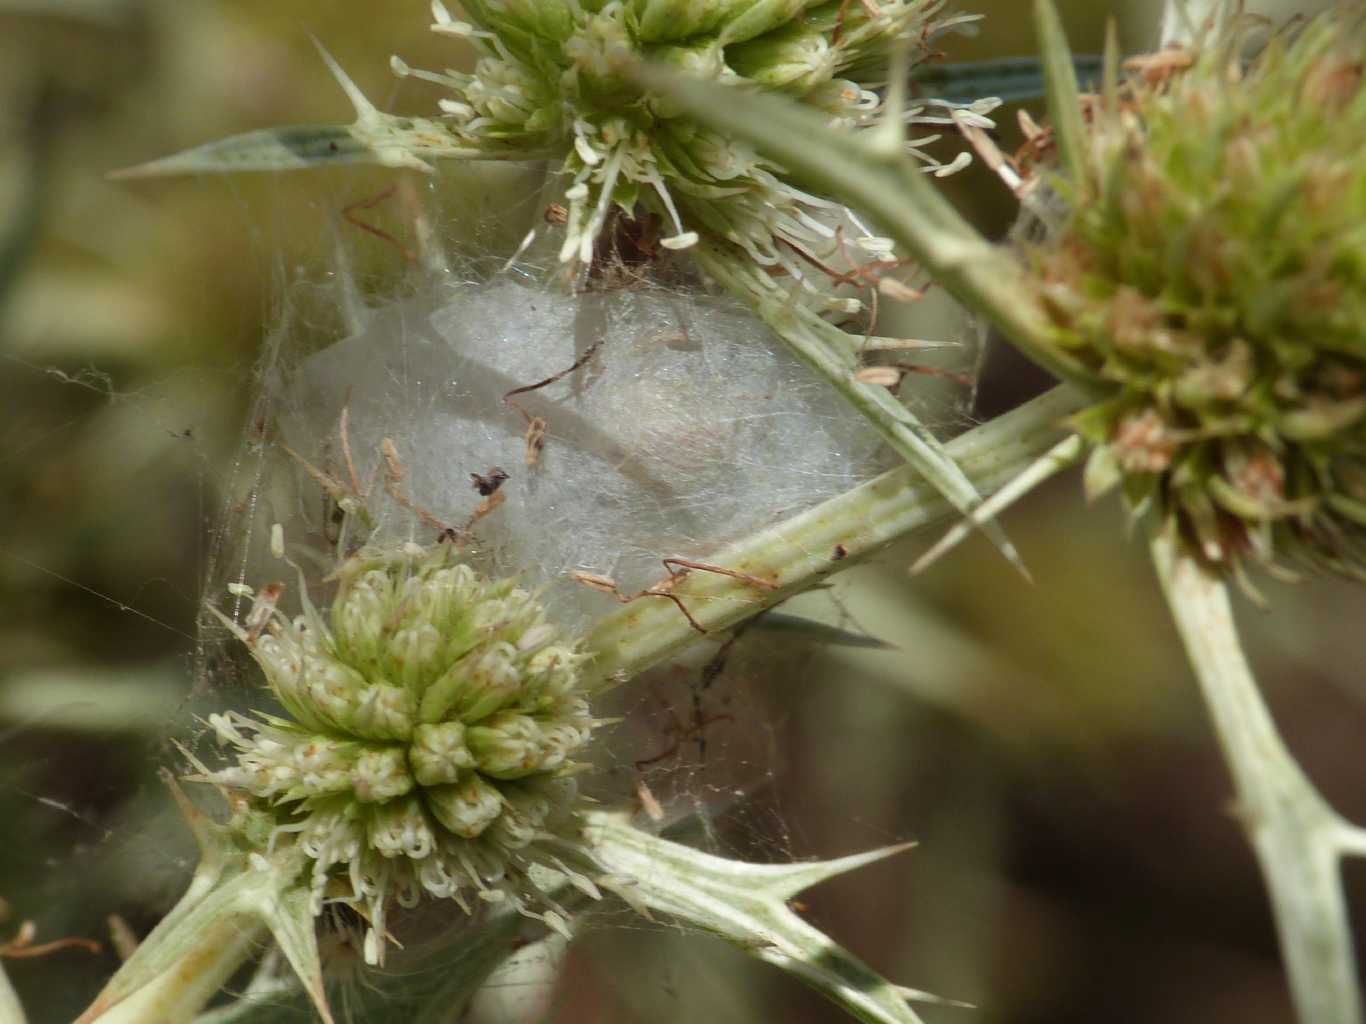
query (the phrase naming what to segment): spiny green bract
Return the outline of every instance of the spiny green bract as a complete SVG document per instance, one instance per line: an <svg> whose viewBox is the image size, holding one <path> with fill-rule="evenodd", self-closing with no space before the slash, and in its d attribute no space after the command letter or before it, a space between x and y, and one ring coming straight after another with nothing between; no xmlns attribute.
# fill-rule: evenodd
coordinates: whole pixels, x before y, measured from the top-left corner
<svg viewBox="0 0 1366 1024"><path fill-rule="evenodd" d="M1361 154L1366 135L1366 15L1345 7L1271 36L1250 63L1242 57L1258 25L1247 18L1188 58L1179 50L1149 62L1147 79L1129 82L1115 97L1092 97L1084 180L1054 181L1070 209L1063 224L1028 254L1042 278L1042 301L1056 328L1055 343L1114 389L1114 396L1076 417L1077 428L1097 445L1087 475L1093 492L1121 480L1131 500L1140 507L1154 499L1205 559L1237 568L1243 558L1292 561L1360 576L1366 566L1366 165Z"/></svg>
<svg viewBox="0 0 1366 1024"><path fill-rule="evenodd" d="M510 900L563 930L563 919L536 887L535 869L550 867L589 891L593 884L564 865L560 855L577 844L576 792L571 755L585 746L596 723L578 689L582 653L558 641L536 598L510 580L488 580L461 562L451 544L383 553L362 551L337 570L338 590L327 619L306 603L304 614L289 620L272 606L278 587L263 591L251 629L234 628L264 671L267 683L290 716L215 714L209 720L220 739L236 747L236 763L210 776L218 784L245 791L273 823L269 843L294 842L311 862L315 909L325 898L355 905L368 917L367 960L378 961L388 899L410 907L423 895L453 899L468 911L470 896L487 901Z"/></svg>
<svg viewBox="0 0 1366 1024"><path fill-rule="evenodd" d="M786 93L824 111L846 126L872 124L883 104L873 89L884 84L889 43L902 37L922 60L935 33L961 19L936 20L945 0L822 0L632 0L605 3L588 0L469 0L462 5L473 25L454 20L438 0L433 31L470 40L482 53L472 74L416 72L395 57L395 71L441 83L456 95L441 101L442 128L465 155L564 157L567 228L560 258L588 262L613 206L633 216L638 203L672 226L665 248L687 248L704 233L736 244L765 267L793 260L783 246L829 245L831 230L817 219L831 204L790 186L777 169L739 142L702 127L644 89L638 79L641 62L674 67L692 76Z"/></svg>

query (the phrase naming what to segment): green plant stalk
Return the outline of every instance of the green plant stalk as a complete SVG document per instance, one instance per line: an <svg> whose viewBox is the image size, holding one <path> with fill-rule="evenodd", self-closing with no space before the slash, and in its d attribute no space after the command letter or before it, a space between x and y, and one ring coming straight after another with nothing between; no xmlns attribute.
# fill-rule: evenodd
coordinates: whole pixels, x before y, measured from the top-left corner
<svg viewBox="0 0 1366 1024"><path fill-rule="evenodd" d="M201 932L193 946L183 952L174 967L97 1017L100 1024L182 1024L192 1019L242 965L267 937L265 925L244 915L221 919L212 927Z"/></svg>
<svg viewBox="0 0 1366 1024"><path fill-rule="evenodd" d="M672 590L707 631L723 630L871 554L910 531L953 514L954 506L911 467L899 467L853 490L708 556L711 563L767 581L771 588L716 573L695 571ZM1061 440L1064 420L1086 403L1086 396L1066 384L958 437L945 447L984 496L1002 487ZM659 598L640 598L599 620L586 638L586 646L597 654L588 669L598 687L616 684L657 663L697 638L697 633L672 602Z"/></svg>
<svg viewBox="0 0 1366 1024"><path fill-rule="evenodd" d="M9 980L3 966L4 961L0 960L0 1024L27 1024L27 1020L18 997Z"/></svg>
<svg viewBox="0 0 1366 1024"><path fill-rule="evenodd" d="M322 994L322 975L313 928L311 900L307 886L299 883L301 863L295 851L278 852L271 858L242 849L232 830L209 819L182 792L168 770L161 773L197 841L201 859L185 893L118 970L75 1024L184 1024L192 1019L269 935L273 935L327 1024L333 1024Z"/></svg>
<svg viewBox="0 0 1366 1024"><path fill-rule="evenodd" d="M1151 545L1158 576L1214 722L1218 739L1234 780L1238 814L1266 878L1295 1006L1302 1024L1361 1024L1362 1010L1351 932L1338 862L1344 854L1361 850L1363 832L1340 817L1317 791L1280 738L1240 646L1226 584L1183 551L1180 541L1164 530L1154 534Z"/></svg>
<svg viewBox="0 0 1366 1024"><path fill-rule="evenodd" d="M1076 69L1057 9L1050 0L1036 0L1034 14L1036 33L1040 41L1049 115L1061 164L1072 181L1085 181L1085 147L1086 127L1081 114Z"/></svg>

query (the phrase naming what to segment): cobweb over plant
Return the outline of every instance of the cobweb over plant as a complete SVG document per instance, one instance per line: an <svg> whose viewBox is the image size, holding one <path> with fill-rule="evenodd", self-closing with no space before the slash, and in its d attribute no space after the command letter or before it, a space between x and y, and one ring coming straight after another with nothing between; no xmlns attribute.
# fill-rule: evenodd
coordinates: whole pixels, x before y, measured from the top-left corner
<svg viewBox="0 0 1366 1024"><path fill-rule="evenodd" d="M472 566L491 578L517 577L570 635L667 578L665 557L708 565L713 551L856 487L896 462L875 431L739 301L701 285L678 254L631 268L609 259L570 291L547 249L488 252L467 235L434 240L424 224L383 222L394 234L374 243L346 217L331 261L286 287L253 384L255 392L205 584L205 602L245 623L252 603L243 589L282 581L281 607L296 612L300 602L297 574L269 551L275 525L320 607L332 599L331 572L360 545L455 543ZM726 665L728 634L709 637L695 660L611 711L647 723L628 749L605 758L619 768L639 761L669 816L737 802L769 784L781 760L767 710L752 707L743 693L700 693ZM901 391L917 414L947 435L968 423L979 341L952 310L928 328L901 317L911 333L948 334L945 349L916 355L933 374L906 374ZM206 621L200 671L201 692L221 690L227 678L257 679L234 639L212 617ZM397 266L397 240L417 246L431 245L386 292L351 271L357 244L377 246ZM751 832L760 854L790 853L780 817L771 816ZM754 730L740 772L719 778L715 764L728 756L725 735ZM458 232L444 205L428 201L427 220ZM584 576L615 583L617 597L585 583ZM349 197L332 196L332 208L343 211ZM638 798L631 781L615 795ZM515 190L526 176L508 169Z"/></svg>
<svg viewBox="0 0 1366 1024"><path fill-rule="evenodd" d="M889 462L874 431L774 340L765 326L731 299L644 282L574 294L541 282L534 270L516 268L484 280L456 273L441 275L409 294L366 310L354 333L305 356L283 324L267 360L243 458L243 477L224 543L244 549L222 560L218 588L261 572L266 530L276 522L322 571L361 542L450 539L466 546L478 567L495 575L518 574L531 586L544 588L547 608L569 626L611 609L614 598L586 587L574 574L611 579L628 595L665 576L664 557L700 560L728 541L801 511L872 476Z"/></svg>
<svg viewBox="0 0 1366 1024"><path fill-rule="evenodd" d="M450 271L441 259L422 260L391 297L362 300L343 258L327 284L294 284L260 366L253 404L208 579L206 601L236 622L235 631L206 624L200 690L220 709L233 674L249 684L229 699L260 709L255 670L238 673L268 603L292 617L310 600L320 609L336 600L336 570L360 549L448 548L488 579L510 579L540 595L549 616L572 638L618 601L668 582L663 559L706 573L711 553L729 541L771 525L871 478L891 461L875 433L735 300L707 292L674 266L616 267L572 293L533 259L515 259L491 275L484 254ZM609 728L592 759L603 778L583 777L584 791L616 806L634 806L638 821L651 829L694 817L709 849L720 853L731 844L709 832L713 816L738 813L748 855L785 860L796 854L771 807L749 814L742 806L770 784L778 761L773 709L756 708L744 690L707 693L702 683L726 639L717 635L694 663L600 715L622 712L634 721L629 747L617 751ZM376 947L328 928L325 946ZM204 735L195 750L212 767L224 762ZM393 911L391 927L401 936L416 911ZM724 766L742 734L743 763ZM320 342L317 334L324 323L342 325ZM365 932L364 922L352 921L342 933ZM592 827L617 835L600 816Z"/></svg>
<svg viewBox="0 0 1366 1024"><path fill-rule="evenodd" d="M448 555L493 588L524 586L571 643L617 601L673 601L677 616L702 630L672 586L681 573L724 573L759 591L776 583L710 560L716 550L856 487L889 464L881 442L934 462L937 440L889 391L909 372L900 366L875 383L862 378L864 350L892 340L847 333L816 310L849 316L867 308L852 293L915 294L883 275L901 268L874 239L848 277L815 256L830 301L814 301L792 256L761 262L759 291L729 283L743 298L725 298L698 283L698 264L720 280L715 250L691 269L668 256L684 238L653 239L660 213L618 196L608 177L585 235L575 194L569 210L547 205L548 239L565 260L558 234L578 239L578 278L538 267L531 237L497 274L450 267L418 215L397 236L357 220L350 205L343 216L408 256L414 269L396 295L363 302L344 255L337 262L329 317L343 326L319 345L289 304L270 340L207 599L227 629L205 643L205 680L215 689L230 635L255 654L291 721L260 710L273 695L250 689L255 718L219 713L210 723L228 747L199 774L219 786L233 811L228 825L199 824L206 865L221 873L223 899L266 924L324 1015L313 918L338 901L362 917L364 960L380 962L394 906L443 895L450 886L427 871L436 860L464 887L563 932L572 907L533 871L548 867L536 844L562 841L574 847L564 878L596 899L600 889L719 934L888 1020L912 1020L900 993L794 915L786 903L798 891L867 858L818 865L744 865L670 843L598 809L530 816L531 846L519 831L487 865L461 859L484 840L465 812L496 810L498 785L483 809L432 802L511 764L483 765L479 729L499 732L498 749L521 742L503 724L534 732L536 708L498 704L491 714L522 717L490 726L486 709L432 721L424 717L440 679L407 693L408 584L425 593L416 565ZM386 644L385 671L372 680L344 650L350 579L379 560L393 597L366 620ZM846 253L841 208L815 199L794 222ZM428 725L440 726L455 778L423 776L411 752L428 746ZM520 664L516 651L536 629L487 638L500 665ZM672 739L700 740L709 713L697 702ZM634 798L656 826L668 813L653 814L644 775ZM338 717L314 720L298 709L336 701ZM585 704L570 724L587 738L590 711ZM483 671L456 656L443 672ZM556 836L538 831L540 818L565 825ZM573 654L590 664L596 651L586 642ZM333 606L331 627L312 609ZM608 171L625 157L597 155ZM727 796L745 799L742 781Z"/></svg>
<svg viewBox="0 0 1366 1024"><path fill-rule="evenodd" d="M468 3L460 22L438 1L431 5L434 33L463 41L479 54L473 73L416 71L396 57L391 67L399 76L422 78L448 89L435 117L396 117L378 109L324 50L322 54L357 113L351 126L297 126L246 133L122 172L125 176L307 168L339 163L365 163L433 171L432 160L548 160L559 164L553 202L546 217L562 227L555 237L559 261L575 272L590 271L621 220L654 225L652 246L694 255L695 265L748 306L805 362L861 412L895 451L965 513L981 498L930 428L884 390L901 382L899 373L864 375L864 347L823 315L868 314L875 330L878 293L912 295L892 240L877 236L853 211L830 197L811 193L785 171L730 135L709 130L666 97L673 77L724 83L739 97L752 90L785 94L848 135L876 133L894 151L914 154L920 168L942 177L970 162L965 151L942 163L929 147L938 133L910 137L907 130L962 124L989 128L993 97L967 103L931 98L907 105L906 79L912 67L935 58L934 41L978 19L974 14L947 14L944 0L851 4L840 0L771 4L716 0L707 3L627 2ZM1007 558L1018 564L1018 554L994 522L983 526Z"/></svg>

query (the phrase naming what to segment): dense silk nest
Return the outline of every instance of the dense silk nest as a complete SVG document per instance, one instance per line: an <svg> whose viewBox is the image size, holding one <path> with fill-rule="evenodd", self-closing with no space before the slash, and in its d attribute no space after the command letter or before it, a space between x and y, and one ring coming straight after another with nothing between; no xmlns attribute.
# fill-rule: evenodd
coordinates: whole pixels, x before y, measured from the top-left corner
<svg viewBox="0 0 1366 1024"><path fill-rule="evenodd" d="M664 556L696 557L853 487L888 465L879 440L863 419L783 348L758 319L732 301L641 284L575 295L506 273L490 281L446 283L368 313L363 330L292 363L286 338L266 374L255 429L264 436L247 454L238 509L255 520L245 536L250 554L223 567L250 582L281 571L263 558L263 533L277 521L320 577L361 542L433 542L447 526L481 572L518 576L542 592L548 612L570 629L609 609L613 598L575 581L573 573L610 577L628 594L664 577ZM545 423L538 452L527 441L530 420ZM562 373L581 361L579 368L542 388L504 396ZM470 523L481 503L487 514Z"/></svg>

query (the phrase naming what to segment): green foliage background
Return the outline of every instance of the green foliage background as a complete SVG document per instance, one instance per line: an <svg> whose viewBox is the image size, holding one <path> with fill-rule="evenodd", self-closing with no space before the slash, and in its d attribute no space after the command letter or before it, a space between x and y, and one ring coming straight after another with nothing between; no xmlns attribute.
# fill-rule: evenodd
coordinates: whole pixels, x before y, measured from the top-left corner
<svg viewBox="0 0 1366 1024"><path fill-rule="evenodd" d="M304 31L314 32L380 106L420 113L431 95L390 78L386 57L396 51L415 66L442 66L451 46L426 32L426 4L319 0L0 0L0 895L11 911L5 930L32 918L41 937L104 936L110 912L144 934L175 895L192 859L155 773L173 760L169 737L191 727L194 619L222 480L239 446L255 357L287 274L326 266L335 212L390 180L374 171L125 184L105 182L105 172L251 127L349 117ZM897 646L890 650L856 650L770 629L747 631L710 698L746 708L713 730L751 730L761 715L765 770L738 808L717 808L722 843L754 857L832 856L912 837L921 848L811 893L808 914L894 979L979 1005L978 1011L927 1008L933 1022L1288 1022L1290 1012L1256 867L1225 807L1229 785L1139 544L1129 543L1117 501L1086 509L1076 478L1063 478L1004 519L1036 578L1028 586L978 539L914 582L903 571L926 537L844 575L832 594L807 595L785 609L864 630ZM1349 817L1366 818L1359 738L1366 729L1358 589L1326 580L1303 588L1269 587L1270 613L1246 609L1249 642L1288 740L1327 795ZM831 1021L836 1013L793 984L708 941L633 928L595 931L573 949L553 1021ZM107 946L100 955L71 951L6 964L36 1023L71 1019L115 965ZM1064 3L1075 50L1098 51L1106 15L1118 14L1127 51L1152 42L1150 3ZM1025 4L984 0L985 31L950 54L955 59L1033 52ZM981 387L984 417L1035 393L1042 379L1006 350L993 348ZM449 231L477 236L497 227L474 213L490 182L481 171L442 174ZM979 224L1001 233L1011 217L1010 196L979 168L946 183ZM668 746L661 707L687 703L696 665L652 677L642 743ZM352 237L361 276L381 274L394 253L381 242ZM1009 109L1000 119L1006 149L1017 139Z"/></svg>

